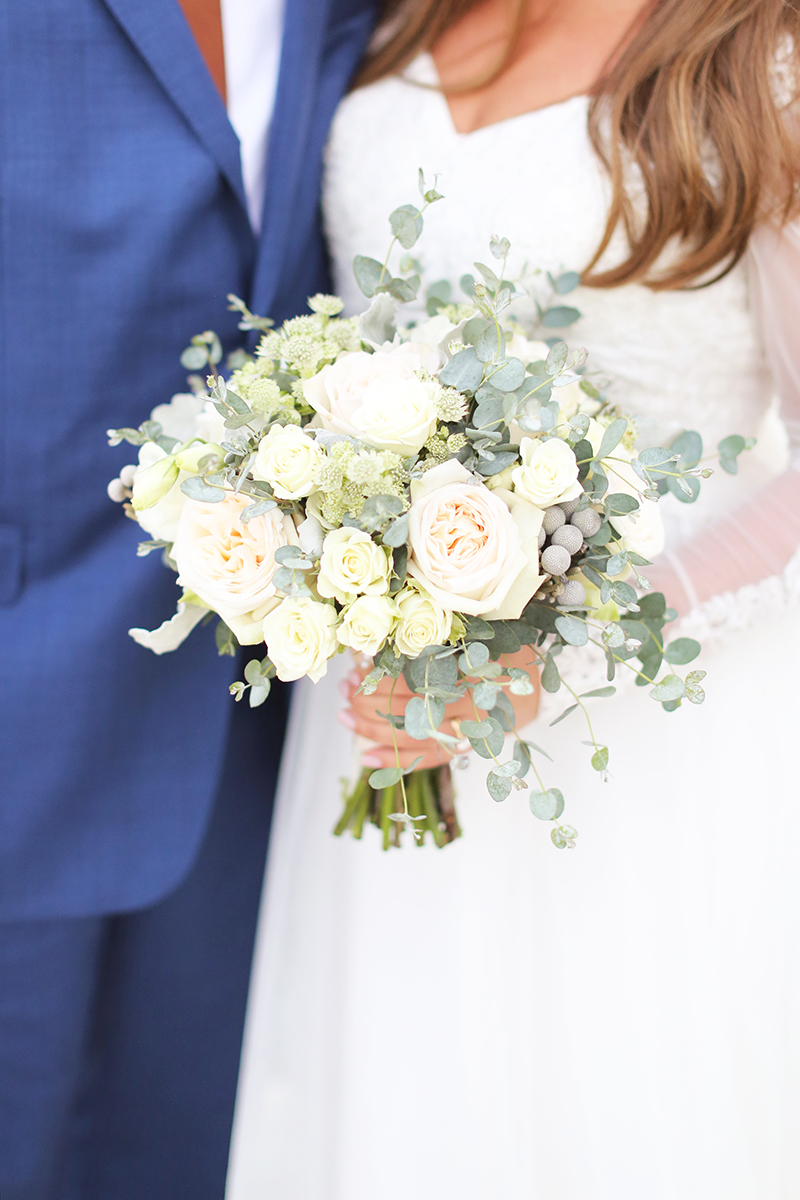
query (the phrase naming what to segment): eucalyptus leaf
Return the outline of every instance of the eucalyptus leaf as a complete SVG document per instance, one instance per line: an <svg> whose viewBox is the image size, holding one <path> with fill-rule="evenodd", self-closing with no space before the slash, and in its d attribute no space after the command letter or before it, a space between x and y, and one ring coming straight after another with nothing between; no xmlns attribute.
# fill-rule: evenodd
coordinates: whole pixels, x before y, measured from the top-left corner
<svg viewBox="0 0 800 1200"><path fill-rule="evenodd" d="M559 634L568 644L579 647L587 644L589 635L587 624L576 617L571 615L563 615L555 618L555 626Z"/></svg>
<svg viewBox="0 0 800 1200"><path fill-rule="evenodd" d="M552 328L561 329L573 324L580 319L581 314L579 310L573 307L565 306L554 306L545 310L541 317L541 324L546 328Z"/></svg>
<svg viewBox="0 0 800 1200"><path fill-rule="evenodd" d="M469 674L479 669L488 662L490 655L488 647L479 642L472 642L467 645L464 653L459 656L459 665L465 674Z"/></svg>
<svg viewBox="0 0 800 1200"><path fill-rule="evenodd" d="M592 755L591 764L596 771L601 772L607 769L609 758L609 751L607 747L601 747Z"/></svg>
<svg viewBox="0 0 800 1200"><path fill-rule="evenodd" d="M479 708L488 711L494 708L498 695L502 694L502 690L501 686L487 681L483 681L474 688L472 693L474 704Z"/></svg>
<svg viewBox="0 0 800 1200"><path fill-rule="evenodd" d="M597 459L603 459L615 449L627 431L628 423L626 418L617 418L605 429L597 455Z"/></svg>
<svg viewBox="0 0 800 1200"><path fill-rule="evenodd" d="M684 681L678 676L672 674L664 677L650 692L650 696L657 701L671 701L681 699L685 694L685 688Z"/></svg>
<svg viewBox="0 0 800 1200"><path fill-rule="evenodd" d="M244 509L241 515L241 520L246 524L252 519L263 515L277 507L276 501L272 499L266 499L262 501L258 501Z"/></svg>
<svg viewBox="0 0 800 1200"><path fill-rule="evenodd" d="M423 229L423 219L418 209L412 205L404 205L394 210L389 217L392 232L404 249L409 249L415 245Z"/></svg>
<svg viewBox="0 0 800 1200"><path fill-rule="evenodd" d="M221 502L225 497L226 493L223 488L208 484L199 476L190 476L182 481L180 485L181 491L191 499L207 503L214 503Z"/></svg>
<svg viewBox="0 0 800 1200"><path fill-rule="evenodd" d="M540 790L532 791L528 801L532 812L538 819L548 821L557 819L562 813L564 809L564 797L558 788L550 788L545 791Z"/></svg>
<svg viewBox="0 0 800 1200"><path fill-rule="evenodd" d="M505 800L512 790L512 785L509 779L501 776L495 771L489 773L486 781L487 789L491 798L497 802L501 802Z"/></svg>
<svg viewBox="0 0 800 1200"><path fill-rule="evenodd" d="M403 776L403 771L401 767L391 767L374 770L370 775L368 782L372 788L379 790L393 786L397 784Z"/></svg>
<svg viewBox="0 0 800 1200"><path fill-rule="evenodd" d="M563 273L556 278L551 280L554 288L557 294L562 295L566 294L576 289L579 285L581 281L581 277L579 273L573 271L569 271Z"/></svg>
<svg viewBox="0 0 800 1200"><path fill-rule="evenodd" d="M579 707L577 703L574 703L566 709L556 718L550 722L550 726L552 727L558 724L562 721Z"/></svg>
<svg viewBox="0 0 800 1200"><path fill-rule="evenodd" d="M606 516L623 515L628 515L639 510L640 506L637 498L626 493L611 493L605 497L604 504Z"/></svg>
<svg viewBox="0 0 800 1200"><path fill-rule="evenodd" d="M486 733L473 737L468 736L472 747L479 756L488 759L496 758L502 751L504 740L504 734L500 725L490 718L479 724L483 725L488 724L491 729ZM465 733L464 727L467 723L462 721L461 728Z"/></svg>
<svg viewBox="0 0 800 1200"><path fill-rule="evenodd" d="M490 379L493 386L502 391L507 393L516 391L523 382L525 375L525 367L518 358L509 358L500 366L491 372Z"/></svg>
<svg viewBox="0 0 800 1200"><path fill-rule="evenodd" d="M692 638L679 638L665 646L664 657L667 662L673 665L684 665L694 660L701 651L701 644Z"/></svg>
<svg viewBox="0 0 800 1200"><path fill-rule="evenodd" d="M552 655L548 653L545 658L544 667L542 671L540 680L542 688L549 693L554 693L558 691L561 685L561 680L556 663Z"/></svg>
<svg viewBox="0 0 800 1200"><path fill-rule="evenodd" d="M353 272L357 283L364 296L372 297L385 274L382 264L374 259L360 255L356 255L353 264Z"/></svg>
<svg viewBox="0 0 800 1200"><path fill-rule="evenodd" d="M548 376L554 376L560 373L566 364L568 353L568 348L566 343L562 341L556 341L550 350L545 361L545 369Z"/></svg>
<svg viewBox="0 0 800 1200"><path fill-rule="evenodd" d="M472 392L480 385L483 375L483 365L476 356L474 348L468 347L453 356L450 360L442 369L439 375L439 382L444 386L454 387L461 391Z"/></svg>
<svg viewBox="0 0 800 1200"><path fill-rule="evenodd" d="M487 327L480 335L475 344L475 352L478 358L484 363L491 363L498 362L505 357L505 336L500 328L492 324Z"/></svg>
<svg viewBox="0 0 800 1200"><path fill-rule="evenodd" d="M408 538L408 513L404 513L389 524L382 536L382 540L384 545L395 548L399 547L405 544Z"/></svg>

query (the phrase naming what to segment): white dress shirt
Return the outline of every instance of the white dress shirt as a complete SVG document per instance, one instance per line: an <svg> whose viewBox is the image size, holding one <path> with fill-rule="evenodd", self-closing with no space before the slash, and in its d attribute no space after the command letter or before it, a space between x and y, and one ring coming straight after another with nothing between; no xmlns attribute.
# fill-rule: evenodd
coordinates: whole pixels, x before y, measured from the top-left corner
<svg viewBox="0 0 800 1200"><path fill-rule="evenodd" d="M251 223L257 234L260 230L265 183L267 145L278 80L284 16L284 0L221 0L221 6L228 116L240 140L243 181Z"/></svg>

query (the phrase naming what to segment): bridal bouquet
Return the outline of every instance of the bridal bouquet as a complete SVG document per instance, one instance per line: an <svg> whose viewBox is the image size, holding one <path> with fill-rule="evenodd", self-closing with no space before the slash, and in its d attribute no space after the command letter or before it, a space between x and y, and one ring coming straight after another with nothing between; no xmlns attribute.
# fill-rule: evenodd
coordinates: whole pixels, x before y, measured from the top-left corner
<svg viewBox="0 0 800 1200"><path fill-rule="evenodd" d="M234 655L238 646L262 646L230 692L256 706L267 698L271 680L321 679L333 657L348 649L367 661L362 688L373 692L382 678L404 679L413 694L400 712L390 689L385 716L389 726L421 741L431 737L456 754L468 745L489 763L487 789L496 802L524 788L534 815L551 823L555 847L573 847L577 831L560 821L565 798L545 780L534 756L545 752L515 731L510 696L534 692L531 669L541 672L541 687L571 694L563 718L577 708L587 717L592 767L605 773L610 751L595 739L586 701L612 695L616 670L630 670L666 710L703 701L702 671L679 673L701 650L690 638L665 643L663 626L675 616L640 572L664 544L657 502L667 491L690 503L707 475L699 435L685 431L668 447L637 448L634 420L611 405L586 374L586 354L546 334L573 323L580 314L561 299L580 282L574 272L551 278L552 302L537 305L540 340L534 340L508 315L521 286L505 277L510 243L494 237L490 248L496 267L474 264L481 278L463 277L464 303L452 304L449 282L427 288L427 321L397 326L399 306L418 297L418 264L407 253L396 276L388 267L396 244L410 251L421 234L425 208L441 198L420 176L421 206L405 205L391 214L392 243L384 262L358 256L354 265L357 282L372 304L360 318L342 318L339 298L320 294L309 299L309 312L275 329L232 296L242 329L260 333L254 357L239 353L226 380L217 370L223 351L214 333L199 334L182 356L195 390L158 407L140 428L108 431L112 445L124 440L139 447L138 464L125 468L108 489L149 536L138 553L161 549L183 590L175 615L155 631L130 630L135 639L158 654L175 649L198 623L216 616L218 651ZM459 834L448 770L403 769L398 766L364 773L347 795L337 831L360 835L367 819L381 827L385 845L398 844L404 827L441 845ZM563 648L591 645L606 656L608 686L579 695L559 676L558 657ZM717 447L723 468L733 472L746 440L732 436ZM447 706L469 694L475 719L447 723ZM525 667L509 660L527 646ZM504 758L505 737L515 734L511 755Z"/></svg>

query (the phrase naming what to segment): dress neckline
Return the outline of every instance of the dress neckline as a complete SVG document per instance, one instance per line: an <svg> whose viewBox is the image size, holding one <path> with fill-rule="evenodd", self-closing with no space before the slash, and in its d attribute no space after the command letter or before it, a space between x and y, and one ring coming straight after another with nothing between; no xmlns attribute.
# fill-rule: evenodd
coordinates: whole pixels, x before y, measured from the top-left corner
<svg viewBox="0 0 800 1200"><path fill-rule="evenodd" d="M585 93L579 93L567 98L482 125L473 130L462 132L457 129L446 97L440 88L440 80L434 59L430 52L425 51L416 56L399 77L409 83L426 87L436 94L442 108L443 115L452 137L459 140L474 138L490 130L497 130L528 118L534 118L560 110L579 102L583 105L588 104L589 96Z"/></svg>

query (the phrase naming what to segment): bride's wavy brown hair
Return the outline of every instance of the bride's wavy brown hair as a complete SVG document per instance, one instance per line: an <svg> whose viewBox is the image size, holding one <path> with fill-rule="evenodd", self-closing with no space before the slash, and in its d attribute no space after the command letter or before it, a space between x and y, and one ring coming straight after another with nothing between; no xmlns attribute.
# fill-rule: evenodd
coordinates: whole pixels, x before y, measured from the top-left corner
<svg viewBox="0 0 800 1200"><path fill-rule="evenodd" d="M610 59L592 94L588 126L595 150L608 171L613 189L607 225L601 242L582 279L587 286L611 287L637 281L659 291L709 283L725 275L741 258L757 220L785 221L800 213L800 131L794 115L800 60L800 9L787 0L655 0ZM360 86L401 70L420 50L432 48L443 33L481 0L386 0L380 34L355 83ZM490 70L458 91L474 90L496 78L514 57L516 36L523 23L525 0L513 0L506 49ZM616 229L621 226L628 237L629 255L620 265L605 270L597 266ZM624 184L632 162L639 170L648 203L644 215L634 206ZM660 254L674 238L682 248L666 269L653 271Z"/></svg>

